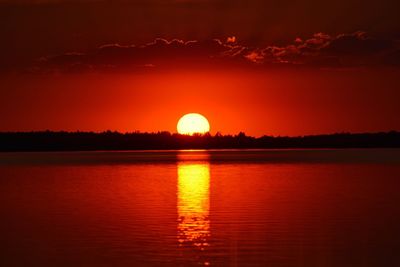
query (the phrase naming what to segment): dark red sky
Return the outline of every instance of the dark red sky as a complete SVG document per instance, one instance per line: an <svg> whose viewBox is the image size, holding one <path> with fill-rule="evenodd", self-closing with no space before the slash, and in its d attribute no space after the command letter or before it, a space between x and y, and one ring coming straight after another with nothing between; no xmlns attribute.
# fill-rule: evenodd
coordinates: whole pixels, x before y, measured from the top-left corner
<svg viewBox="0 0 400 267"><path fill-rule="evenodd" d="M252 135L272 134L289 135L350 131L354 132L400 130L399 108L400 90L400 20L397 14L399 7L398 1L274 1L176 0L124 1L0 0L0 32L2 39L0 46L0 131L42 130L46 129L63 130L175 131L176 123L180 116L188 112L200 112L210 120L212 132L235 133L242 131Z"/></svg>

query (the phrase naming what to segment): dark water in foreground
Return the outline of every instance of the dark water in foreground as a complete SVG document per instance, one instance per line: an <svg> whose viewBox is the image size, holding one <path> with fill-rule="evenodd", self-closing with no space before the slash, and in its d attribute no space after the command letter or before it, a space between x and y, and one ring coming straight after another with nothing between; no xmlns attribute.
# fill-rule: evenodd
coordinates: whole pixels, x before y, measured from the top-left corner
<svg viewBox="0 0 400 267"><path fill-rule="evenodd" d="M341 266L400 266L400 150L283 150L123 152L21 153L0 153L0 266L66 266L70 267L115 266Z"/></svg>

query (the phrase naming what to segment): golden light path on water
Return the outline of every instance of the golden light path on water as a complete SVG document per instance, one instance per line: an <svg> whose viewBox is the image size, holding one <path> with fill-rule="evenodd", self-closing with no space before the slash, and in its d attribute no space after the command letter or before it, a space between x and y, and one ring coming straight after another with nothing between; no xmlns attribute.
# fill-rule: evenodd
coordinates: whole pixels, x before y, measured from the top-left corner
<svg viewBox="0 0 400 267"><path fill-rule="evenodd" d="M178 162L178 192L177 199L178 221L178 238L179 246L185 246L198 248L199 250L203 250L209 246L210 228L209 212L210 206L209 192L210 186L210 176L209 163L192 163Z"/></svg>

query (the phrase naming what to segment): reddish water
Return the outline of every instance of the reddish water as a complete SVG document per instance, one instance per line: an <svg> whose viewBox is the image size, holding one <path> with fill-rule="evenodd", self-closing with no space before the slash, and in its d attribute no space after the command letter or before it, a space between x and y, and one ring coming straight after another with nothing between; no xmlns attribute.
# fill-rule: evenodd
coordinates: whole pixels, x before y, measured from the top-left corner
<svg viewBox="0 0 400 267"><path fill-rule="evenodd" d="M400 264L398 253L400 249L400 195L398 191L400 183L400 151L394 150L332 151L296 151L249 151L123 152L41 153L6 153L0 155L0 266L201 266L395 266Z"/></svg>

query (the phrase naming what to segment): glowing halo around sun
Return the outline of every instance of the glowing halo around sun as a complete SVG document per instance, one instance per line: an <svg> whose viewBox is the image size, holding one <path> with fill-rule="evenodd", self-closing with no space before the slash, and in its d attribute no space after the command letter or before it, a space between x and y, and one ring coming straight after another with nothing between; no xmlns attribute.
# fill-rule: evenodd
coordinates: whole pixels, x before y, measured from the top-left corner
<svg viewBox="0 0 400 267"><path fill-rule="evenodd" d="M177 126L177 130L179 134L189 135L198 134L203 134L209 132L210 128L209 122L208 121L203 115L196 113L190 113L181 117L178 122Z"/></svg>

